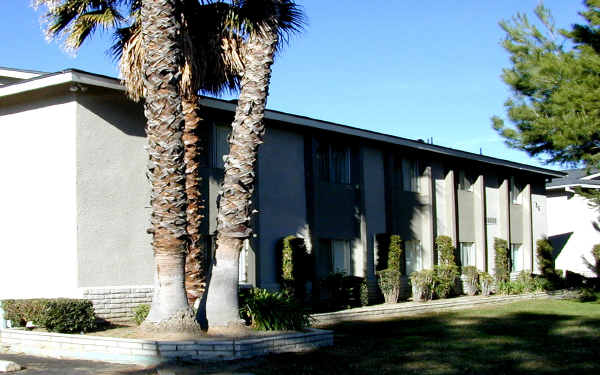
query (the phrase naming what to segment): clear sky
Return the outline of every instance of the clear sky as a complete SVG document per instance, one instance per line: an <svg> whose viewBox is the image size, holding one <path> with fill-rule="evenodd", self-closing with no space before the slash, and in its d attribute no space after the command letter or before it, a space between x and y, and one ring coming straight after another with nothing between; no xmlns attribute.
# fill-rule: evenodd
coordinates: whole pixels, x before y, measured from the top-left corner
<svg viewBox="0 0 600 375"><path fill-rule="evenodd" d="M539 160L529 158L525 153L507 148L500 137L492 130L490 116L504 114L503 103L510 93L500 78L502 68L509 67L508 55L499 44L504 35L497 23L503 19L508 19L518 12L531 14L538 0L384 0L358 1L298 0L307 14L308 24L305 32L294 38L276 61L272 78L268 108L413 139L432 137L435 144L478 153L482 149L482 154L534 165L542 165ZM62 50L56 42L49 43L45 39L40 21L42 14L29 7L30 0L2 0L0 31L4 42L0 44L0 66L52 72L72 68L113 76L118 76L116 64L106 52L111 40L110 35L97 35L74 56ZM560 28L584 21L577 13L584 9L581 0L547 0L543 2L551 10Z"/></svg>

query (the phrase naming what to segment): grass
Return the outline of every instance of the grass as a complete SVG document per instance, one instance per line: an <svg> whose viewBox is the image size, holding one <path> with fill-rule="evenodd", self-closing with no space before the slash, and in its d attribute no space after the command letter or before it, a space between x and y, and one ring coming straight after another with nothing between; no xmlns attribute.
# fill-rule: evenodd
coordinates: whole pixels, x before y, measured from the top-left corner
<svg viewBox="0 0 600 375"><path fill-rule="evenodd" d="M344 323L329 327L335 330L335 347L320 350L310 353L272 355L241 367L239 371L247 371L257 375L266 374L395 374L516 374L600 373L600 301L584 303L575 301L535 300L475 309L365 322Z"/></svg>

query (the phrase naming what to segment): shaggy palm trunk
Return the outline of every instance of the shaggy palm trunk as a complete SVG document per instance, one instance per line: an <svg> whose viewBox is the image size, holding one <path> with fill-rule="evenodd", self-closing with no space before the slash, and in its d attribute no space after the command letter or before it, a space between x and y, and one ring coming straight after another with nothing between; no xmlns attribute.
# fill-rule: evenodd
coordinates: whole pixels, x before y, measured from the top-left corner
<svg viewBox="0 0 600 375"><path fill-rule="evenodd" d="M217 219L217 248L210 278L206 304L206 317L209 328L234 325L240 322L238 307L238 269L240 252L244 241L252 233L249 226L252 194L255 186L255 168L258 146L263 142L264 128L263 120L275 48L277 43L277 34L271 29L264 29L261 34L252 34L247 43L245 68L241 81L241 88L230 138L230 152L225 163L225 173Z"/></svg>
<svg viewBox="0 0 600 375"><path fill-rule="evenodd" d="M197 131L198 125L202 120L199 115L198 97L194 95L188 95L182 101L182 105L185 121L183 136L183 141L185 149L184 155L185 171L185 185L187 200L186 214L187 218L187 229L189 244L185 265L185 286L189 305L193 306L195 302L204 292L206 271L206 249L199 229L203 216L202 212L204 208L200 191L201 178L198 173L202 148Z"/></svg>
<svg viewBox="0 0 600 375"><path fill-rule="evenodd" d="M197 327L193 314L187 302L184 285L184 270L186 247L186 213L185 176L183 165L184 148L182 140L182 134L184 122L179 91L179 64L182 54L179 38L180 26L176 19L176 0L143 0L142 5L142 23L143 43L146 51L143 64L145 96L145 115L147 119L147 148L149 155L148 176L152 186L151 195L152 217L150 231L153 235L153 247L155 263L155 290L151 310L144 324L145 329L175 331L189 330Z"/></svg>

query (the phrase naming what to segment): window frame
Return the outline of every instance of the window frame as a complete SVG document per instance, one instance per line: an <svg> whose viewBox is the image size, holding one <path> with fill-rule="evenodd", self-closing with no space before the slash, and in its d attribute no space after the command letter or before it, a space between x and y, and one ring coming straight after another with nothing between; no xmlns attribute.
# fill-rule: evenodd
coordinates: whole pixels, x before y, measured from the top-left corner
<svg viewBox="0 0 600 375"><path fill-rule="evenodd" d="M511 243L510 245L511 269L511 273L523 271L524 262L523 261L523 243ZM518 256L519 257L515 257L515 250Z"/></svg>
<svg viewBox="0 0 600 375"><path fill-rule="evenodd" d="M459 242L459 254L461 266L477 266L477 250L475 242L470 242L464 241L466 242ZM466 254L467 261L465 262L464 258L465 250L468 249Z"/></svg>
<svg viewBox="0 0 600 375"><path fill-rule="evenodd" d="M405 270L408 277L412 272L421 271L423 268L423 251L422 246L420 240L410 240L408 241L404 241L405 253ZM408 265L412 263L411 255L408 255L413 252L416 253L414 258L415 262L415 265L413 269Z"/></svg>

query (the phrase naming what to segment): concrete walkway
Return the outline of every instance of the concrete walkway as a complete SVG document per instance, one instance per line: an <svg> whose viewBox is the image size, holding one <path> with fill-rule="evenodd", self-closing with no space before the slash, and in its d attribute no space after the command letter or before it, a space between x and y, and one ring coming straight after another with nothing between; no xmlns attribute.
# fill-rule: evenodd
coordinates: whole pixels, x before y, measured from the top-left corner
<svg viewBox="0 0 600 375"><path fill-rule="evenodd" d="M316 321L315 325L320 326L325 326L345 321L376 319L380 318L415 314L450 310L471 308L481 306L508 303L523 300L547 298L552 298L550 294L544 292L515 295L501 296L467 296L436 300L425 302L404 302L393 304L383 304L350 309L330 313L312 314Z"/></svg>

